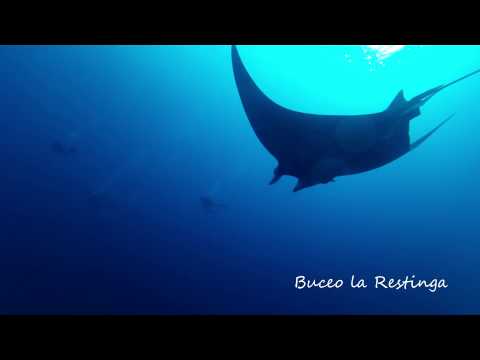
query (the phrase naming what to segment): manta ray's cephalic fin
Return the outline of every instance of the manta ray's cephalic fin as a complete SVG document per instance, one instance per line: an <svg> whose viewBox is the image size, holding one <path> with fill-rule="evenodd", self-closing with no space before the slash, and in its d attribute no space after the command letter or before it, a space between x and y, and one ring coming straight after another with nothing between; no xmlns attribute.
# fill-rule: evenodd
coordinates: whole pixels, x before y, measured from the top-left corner
<svg viewBox="0 0 480 360"><path fill-rule="evenodd" d="M445 120L433 129L428 133L419 139L410 146L410 151L412 151L419 147L421 145L437 131L446 123L451 119L452 119L455 114L452 114Z"/></svg>
<svg viewBox="0 0 480 360"><path fill-rule="evenodd" d="M280 169L280 166L279 166L275 169L273 177L269 184L269 185L273 185L277 183L283 176L284 175Z"/></svg>

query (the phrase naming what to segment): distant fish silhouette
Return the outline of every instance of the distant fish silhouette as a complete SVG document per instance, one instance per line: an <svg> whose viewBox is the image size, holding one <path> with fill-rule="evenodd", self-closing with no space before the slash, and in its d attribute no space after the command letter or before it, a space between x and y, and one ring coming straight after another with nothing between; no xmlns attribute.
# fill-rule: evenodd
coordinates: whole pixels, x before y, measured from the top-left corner
<svg viewBox="0 0 480 360"><path fill-rule="evenodd" d="M272 101L257 85L248 72L240 57L237 47L232 46L232 61L235 80L244 109L252 127L259 140L277 161L278 165L275 170L270 184L275 184L284 176L291 176L297 178L298 182L294 189L295 192L317 185L333 182L336 177L352 175L374 170L397 160L420 146L453 116L449 117L420 139L412 143L409 134L411 120L421 115L421 107L436 94L449 87L480 72L480 69L447 84L436 87L406 101L402 90L385 110L372 114L349 116L308 114L287 109Z"/></svg>
<svg viewBox="0 0 480 360"><path fill-rule="evenodd" d="M57 141L56 141L51 144L51 150L55 153L59 154L64 155L74 154L77 153L77 149L73 146L68 146Z"/></svg>
<svg viewBox="0 0 480 360"><path fill-rule="evenodd" d="M201 205L204 210L208 212L213 212L217 210L224 209L226 208L226 205L217 202L210 197L208 196L202 196L200 199Z"/></svg>

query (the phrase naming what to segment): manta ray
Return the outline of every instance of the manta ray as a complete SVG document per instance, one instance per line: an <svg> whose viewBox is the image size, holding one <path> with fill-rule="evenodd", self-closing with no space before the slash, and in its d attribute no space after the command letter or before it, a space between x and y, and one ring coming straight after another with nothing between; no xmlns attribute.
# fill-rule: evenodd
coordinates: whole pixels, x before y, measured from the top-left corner
<svg viewBox="0 0 480 360"><path fill-rule="evenodd" d="M450 116L425 135L412 143L409 132L411 121L421 115L421 107L435 95L441 91L459 82L480 72L480 69L447 84L438 86L408 100L404 97L404 90L400 91L385 110L377 113L362 115L320 115L303 113L284 108L269 98L255 83L242 61L236 45L231 47L234 76L243 107L256 136L269 153L276 159L278 164L275 170L270 185L276 184L283 176L291 176L298 179L294 193L317 185L332 183L338 177L364 173L384 166L404 156L421 145L455 115Z"/></svg>

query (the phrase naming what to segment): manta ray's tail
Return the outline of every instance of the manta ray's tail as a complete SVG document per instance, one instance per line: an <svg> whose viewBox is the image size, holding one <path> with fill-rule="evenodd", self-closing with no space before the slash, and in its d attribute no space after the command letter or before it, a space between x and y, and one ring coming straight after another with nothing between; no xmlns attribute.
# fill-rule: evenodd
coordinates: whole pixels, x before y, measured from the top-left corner
<svg viewBox="0 0 480 360"><path fill-rule="evenodd" d="M434 96L443 90L452 86L453 85L458 83L479 73L480 73L480 69L477 70L472 72L462 77L444 85L440 85L417 96L410 101L412 103L416 103L420 105L421 106L424 104Z"/></svg>
<svg viewBox="0 0 480 360"><path fill-rule="evenodd" d="M410 151L412 151L417 148L421 145L437 131L455 115L456 114L451 114L447 119L442 122L428 133L419 139L410 146Z"/></svg>
<svg viewBox="0 0 480 360"><path fill-rule="evenodd" d="M442 89L444 89L453 85L457 83L470 77L479 73L480 73L480 69L477 70L472 72L458 79L447 84L442 86Z"/></svg>

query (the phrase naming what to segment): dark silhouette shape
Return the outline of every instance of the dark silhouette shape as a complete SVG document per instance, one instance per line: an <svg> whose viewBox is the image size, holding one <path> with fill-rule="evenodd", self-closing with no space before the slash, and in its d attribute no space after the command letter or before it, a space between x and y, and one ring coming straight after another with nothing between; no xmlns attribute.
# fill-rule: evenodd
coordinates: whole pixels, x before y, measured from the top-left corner
<svg viewBox="0 0 480 360"><path fill-rule="evenodd" d="M287 109L273 102L258 88L243 64L236 46L232 46L232 61L235 80L244 109L252 127L261 143L278 161L271 184L275 184L284 176L292 176L298 179L295 192L317 185L333 182L336 177L356 174L373 170L399 159L422 144L453 116L451 116L422 138L411 144L409 135L410 121L421 114L420 109L425 103L442 90L479 72L478 70L448 84L439 86L423 93L408 101L404 98L404 92L400 91L388 108L384 111L375 114L348 116L334 115L317 115L298 112Z"/></svg>
<svg viewBox="0 0 480 360"><path fill-rule="evenodd" d="M217 210L224 209L226 208L226 205L217 202L210 197L208 196L201 196L200 199L201 205L204 210L208 212L213 212Z"/></svg>
<svg viewBox="0 0 480 360"><path fill-rule="evenodd" d="M89 195L87 199L89 205L92 210L103 210L107 209L107 210L115 208L116 206L114 199L108 194L103 192L96 192L89 194Z"/></svg>
<svg viewBox="0 0 480 360"><path fill-rule="evenodd" d="M66 145L61 143L61 142L56 141L51 144L51 148L53 152L58 154L65 155L73 154L77 153L77 149L73 146L66 146Z"/></svg>

